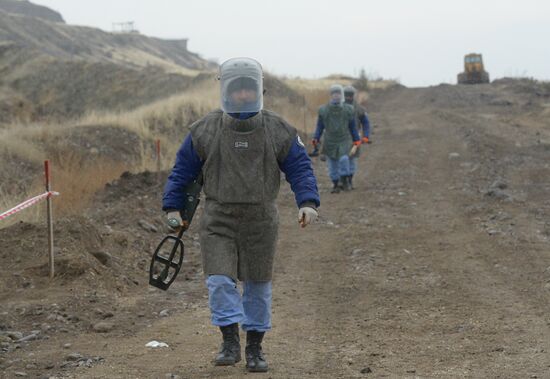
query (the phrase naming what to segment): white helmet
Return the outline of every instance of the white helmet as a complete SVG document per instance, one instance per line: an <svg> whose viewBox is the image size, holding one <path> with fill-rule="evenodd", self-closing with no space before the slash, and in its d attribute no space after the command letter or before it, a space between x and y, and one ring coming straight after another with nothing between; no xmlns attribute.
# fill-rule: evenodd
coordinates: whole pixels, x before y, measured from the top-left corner
<svg viewBox="0 0 550 379"><path fill-rule="evenodd" d="M342 104L344 101L344 91L342 85L337 84L333 84L330 88L330 100L331 104Z"/></svg>
<svg viewBox="0 0 550 379"><path fill-rule="evenodd" d="M224 112L229 113L248 113L259 112L263 107L263 74L261 65L254 59L242 57L244 58L233 58L226 61L220 65L219 76L221 91L221 106Z"/></svg>

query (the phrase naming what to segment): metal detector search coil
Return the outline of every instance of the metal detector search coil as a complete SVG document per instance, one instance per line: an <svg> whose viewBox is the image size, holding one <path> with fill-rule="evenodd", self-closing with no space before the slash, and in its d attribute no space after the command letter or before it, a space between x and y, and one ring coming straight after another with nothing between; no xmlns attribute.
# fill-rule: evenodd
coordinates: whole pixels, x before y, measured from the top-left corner
<svg viewBox="0 0 550 379"><path fill-rule="evenodd" d="M158 246L153 255L149 272L149 284L163 290L167 290L175 279L182 266L184 254L184 245L181 239L185 229L181 228L177 236L166 236Z"/></svg>
<svg viewBox="0 0 550 379"><path fill-rule="evenodd" d="M182 239L183 233L188 229L200 201L200 194L202 187L202 181L199 176L199 180L193 182L184 189L186 202L185 200L184 208L180 210L180 215L182 219L182 224L176 219L169 219L168 224L174 229L179 228L177 236L168 235L160 243L153 254L149 272L149 284L163 290L167 290L175 279L182 266L184 254L184 245Z"/></svg>

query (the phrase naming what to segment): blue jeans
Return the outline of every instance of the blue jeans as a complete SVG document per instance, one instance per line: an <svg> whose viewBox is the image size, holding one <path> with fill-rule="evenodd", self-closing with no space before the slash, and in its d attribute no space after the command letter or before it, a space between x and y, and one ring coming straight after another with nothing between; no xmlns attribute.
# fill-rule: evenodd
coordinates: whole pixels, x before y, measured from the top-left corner
<svg viewBox="0 0 550 379"><path fill-rule="evenodd" d="M243 281L243 292L242 296L236 283L230 277L223 275L211 275L206 279L206 283L209 293L209 304L211 312L211 320L213 325L218 326L226 326L235 323L240 323L243 331L253 331L264 332L271 329L271 317L272 285L272 281Z"/></svg>
<svg viewBox="0 0 550 379"><path fill-rule="evenodd" d="M342 155L338 160L327 157L327 160L329 175L332 181L339 180L341 176L346 176L351 175L350 166L350 160L348 155Z"/></svg>

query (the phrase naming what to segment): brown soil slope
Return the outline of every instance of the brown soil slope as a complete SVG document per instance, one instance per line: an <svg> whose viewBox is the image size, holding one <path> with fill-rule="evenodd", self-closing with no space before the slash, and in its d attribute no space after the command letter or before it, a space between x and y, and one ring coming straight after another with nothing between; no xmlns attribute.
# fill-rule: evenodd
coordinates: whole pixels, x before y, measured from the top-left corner
<svg viewBox="0 0 550 379"><path fill-rule="evenodd" d="M322 193L321 221L304 230L298 228L292 194L287 187L280 194L281 235L275 273L273 317L274 329L264 340L272 378L312 378L419 377L426 378L547 377L550 363L550 268L549 135L548 113L550 98L535 91L518 91L516 82L474 86L442 86L418 89L395 88L371 95L370 116L377 125L372 136L374 143L364 148L355 190L331 196L324 163L314 161ZM16 376L71 378L149 378L153 377L206 378L247 378L243 363L223 369L210 364L219 343L219 332L210 326L206 292L202 282L196 224L186 237L186 265L172 289L163 293L147 286L146 269L151 250L164 233L159 206L161 186L153 174L126 175L98 196L95 206L80 218L60 221L57 225L59 276L51 283L45 277L44 227L23 224L0 230L0 304L0 369L4 378ZM166 342L171 347L157 350L144 347L151 339Z"/></svg>

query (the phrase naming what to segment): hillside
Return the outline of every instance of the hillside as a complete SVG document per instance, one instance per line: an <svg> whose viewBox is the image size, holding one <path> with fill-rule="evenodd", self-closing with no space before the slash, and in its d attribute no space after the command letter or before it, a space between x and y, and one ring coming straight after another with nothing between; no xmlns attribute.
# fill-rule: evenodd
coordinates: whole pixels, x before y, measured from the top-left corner
<svg viewBox="0 0 550 379"><path fill-rule="evenodd" d="M202 59L197 55L187 50L187 40L164 40L139 34L110 33L95 28L70 25L52 22L44 19L0 12L0 37L3 42L12 42L24 47L58 59L84 59L90 61L108 62L134 68L140 68L152 65L160 66L168 71L179 72L190 72L210 69L214 66L209 62Z"/></svg>
<svg viewBox="0 0 550 379"><path fill-rule="evenodd" d="M22 15L30 17L38 18L52 22L64 23L62 16L57 12L50 9L44 6L34 4L26 0L0 0L0 11L7 13L14 14Z"/></svg>
<svg viewBox="0 0 550 379"><path fill-rule="evenodd" d="M212 72L216 65L187 50L187 40L164 40L137 34L108 33L98 29L64 24L47 12L47 8L35 6L27 2L3 1L0 8L11 12L0 11L0 119L0 123L59 120L77 117L94 110L105 110L118 111L131 109L180 92L188 88L199 74Z"/></svg>

